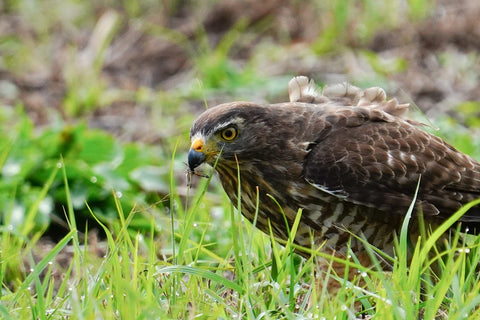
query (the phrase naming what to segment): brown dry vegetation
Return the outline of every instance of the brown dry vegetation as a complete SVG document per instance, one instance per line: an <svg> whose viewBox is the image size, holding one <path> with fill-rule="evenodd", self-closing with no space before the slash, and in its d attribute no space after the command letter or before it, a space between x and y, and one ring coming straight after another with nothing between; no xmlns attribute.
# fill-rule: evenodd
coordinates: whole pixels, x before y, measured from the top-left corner
<svg viewBox="0 0 480 320"><path fill-rule="evenodd" d="M89 108L94 111L88 115L92 125L128 135L129 139L155 140L155 134L159 131L149 119L151 105L131 97L140 87L164 92L192 85L193 78L203 81L201 72L194 65L195 55L205 54L205 40L210 48L215 48L229 31L241 26L228 58L236 68L241 68L256 57L255 71L266 80L285 75L306 74L322 82L352 81L361 85L375 84L385 86L393 95L400 91L424 110L444 112L453 109L459 102L480 100L478 51L480 47L480 4L475 0L439 1L423 20L412 19L399 13L385 12L387 22L379 21L380 28L364 25L364 20L351 18L345 26L347 30L335 33L334 45L328 46L315 53L315 44L324 32L328 33L335 18L325 5L276 0L260 1L231 1L216 2L212 5L181 3L169 7L145 9L142 17L130 17L120 9L97 6L83 25L74 27L61 20L49 25L47 30L42 30L17 13L9 13L5 7L0 17L0 38L17 37L40 52L33 54L38 60L29 60L23 65L0 68L0 76L4 90L0 96L2 105L11 105L20 100L37 124L42 125L52 120L52 109L66 117L63 107L68 88L67 77L81 77L86 68L95 68L102 32L112 32L113 39L108 45L99 73L102 84L110 90L118 89L123 93ZM203 102L191 98L181 103L184 112L197 112ZM206 98L209 104L232 99L229 95L215 94ZM265 99L265 92L248 92L249 96ZM42 43L43 32L48 33L49 43ZM365 52L374 53L374 63L366 57ZM17 52L0 52L5 59ZM363 8L350 8L352 17ZM221 80L213 85L221 88L224 84ZM14 85L14 89L5 86L5 82Z"/></svg>

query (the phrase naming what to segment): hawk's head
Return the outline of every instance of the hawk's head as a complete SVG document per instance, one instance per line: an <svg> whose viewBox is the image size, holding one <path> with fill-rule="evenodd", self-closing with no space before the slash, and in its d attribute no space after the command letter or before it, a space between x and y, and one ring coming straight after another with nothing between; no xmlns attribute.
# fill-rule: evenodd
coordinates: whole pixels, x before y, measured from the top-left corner
<svg viewBox="0 0 480 320"><path fill-rule="evenodd" d="M245 130L248 120L246 104L241 102L234 105L230 104L224 104L210 109L203 113L195 122L191 129L190 136L192 144L188 157L188 163L189 167L192 171L201 164L206 162L212 166L220 154L223 158L230 159L243 150L247 150L251 147L249 138L257 138L252 135L252 130Z"/></svg>
<svg viewBox="0 0 480 320"><path fill-rule="evenodd" d="M262 105L246 102L233 102L210 108L200 115L193 125L190 132L191 142L191 148L188 155L188 165L192 171L201 164L205 162L213 166L218 158L218 165L230 163L234 166L243 160L256 161L269 161L274 159L278 161L292 157L291 149L286 148L287 144L291 144L299 128L292 128L292 117L302 118L300 114L295 114L280 105Z"/></svg>

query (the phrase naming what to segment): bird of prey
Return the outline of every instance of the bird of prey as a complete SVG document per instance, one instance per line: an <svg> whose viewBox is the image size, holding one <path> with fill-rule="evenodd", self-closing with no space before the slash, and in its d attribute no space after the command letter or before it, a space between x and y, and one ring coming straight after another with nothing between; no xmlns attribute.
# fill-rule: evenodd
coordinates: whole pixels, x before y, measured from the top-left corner
<svg viewBox="0 0 480 320"><path fill-rule="evenodd" d="M269 234L271 229L276 237L285 240L299 210L303 210L295 239L295 243L309 248L320 245L338 255L346 255L349 240L352 250L362 250L363 244L353 234L389 254L394 252L394 236L400 229L406 214L417 192L413 215L423 214L424 221L434 226L448 218L465 204L480 197L480 163L460 152L441 139L423 130L421 123L404 118L409 104L401 104L395 99L387 99L384 90L375 87L363 90L347 84L325 87L322 93L318 93L314 82L300 75L289 82L290 103L262 104L241 101L222 104L208 109L198 117L191 128L191 146L188 156L188 167L193 173L202 162L214 166L223 187L234 206L240 201L240 212L252 222L257 214L256 227ZM480 226L480 206L468 211L459 221L472 232Z"/></svg>

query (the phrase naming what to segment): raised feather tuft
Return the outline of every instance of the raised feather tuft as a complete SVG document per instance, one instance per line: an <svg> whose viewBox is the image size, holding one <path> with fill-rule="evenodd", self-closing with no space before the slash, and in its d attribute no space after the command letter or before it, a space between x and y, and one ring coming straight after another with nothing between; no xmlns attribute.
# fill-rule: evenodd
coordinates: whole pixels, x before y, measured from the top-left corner
<svg viewBox="0 0 480 320"><path fill-rule="evenodd" d="M361 89L348 83L342 83L340 84L328 85L324 87L322 95L333 100L336 100L340 98L344 99L347 98L352 105L354 101L358 101L358 98L362 91Z"/></svg>
<svg viewBox="0 0 480 320"><path fill-rule="evenodd" d="M298 76L291 79L288 85L290 102L322 103L329 102L336 102L337 104L364 107L379 110L393 116L400 117L409 109L409 103L400 104L395 98L388 100L385 91L381 88L377 87L373 87L363 90L348 83L344 83L325 86L321 94L317 94L316 86L313 80L305 76Z"/></svg>
<svg viewBox="0 0 480 320"><path fill-rule="evenodd" d="M311 103L315 102L318 95L316 89L316 85L313 79L308 80L308 77L302 76L298 76L291 79L288 84L289 96L290 102L302 102Z"/></svg>

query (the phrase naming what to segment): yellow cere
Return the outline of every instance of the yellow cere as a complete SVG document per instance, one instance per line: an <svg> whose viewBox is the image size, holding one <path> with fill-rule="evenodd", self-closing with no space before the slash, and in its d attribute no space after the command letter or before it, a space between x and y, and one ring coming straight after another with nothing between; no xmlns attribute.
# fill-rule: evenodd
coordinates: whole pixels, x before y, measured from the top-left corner
<svg viewBox="0 0 480 320"><path fill-rule="evenodd" d="M204 144L202 140L203 139L195 139L192 144L191 147L194 150L198 152L202 151L203 149Z"/></svg>

